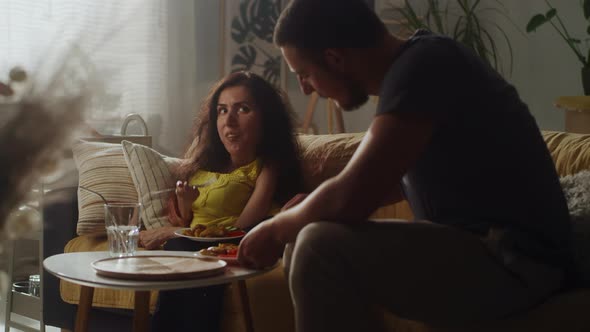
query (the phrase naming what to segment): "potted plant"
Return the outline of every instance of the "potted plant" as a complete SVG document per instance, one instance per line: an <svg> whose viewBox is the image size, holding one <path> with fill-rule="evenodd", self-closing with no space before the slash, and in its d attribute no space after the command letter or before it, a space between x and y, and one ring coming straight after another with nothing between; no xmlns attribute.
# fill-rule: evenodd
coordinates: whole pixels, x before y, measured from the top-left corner
<svg viewBox="0 0 590 332"><path fill-rule="evenodd" d="M441 0L424 0L420 3L413 1L414 5L410 4L410 0L404 0L404 6L399 6L390 2L382 15L393 19L394 23L410 31L423 28L441 34L447 35L454 39L463 43L499 71L501 67L497 40L493 36L493 30L499 31L501 39L507 47L509 58L509 72L512 72L513 52L510 41L504 29L497 23L484 17L484 12L492 12L500 15L509 20L506 10L498 0L492 0L500 6L493 6L485 5L485 0L447 0L443 6Z"/></svg>
<svg viewBox="0 0 590 332"><path fill-rule="evenodd" d="M544 24L549 23L565 42L574 53L582 65L581 73L583 89L585 95L590 95L590 50L586 57L581 50L580 45L583 43L581 39L572 37L559 15L556 8L551 5L548 0L545 1L549 9L545 14L537 14L532 17L528 23L526 29L528 33L534 32L538 28ZM583 9L583 14L586 20L590 22L590 0L584 0L580 2ZM590 36L590 27L589 25L586 31ZM590 38L586 38L586 42Z"/></svg>

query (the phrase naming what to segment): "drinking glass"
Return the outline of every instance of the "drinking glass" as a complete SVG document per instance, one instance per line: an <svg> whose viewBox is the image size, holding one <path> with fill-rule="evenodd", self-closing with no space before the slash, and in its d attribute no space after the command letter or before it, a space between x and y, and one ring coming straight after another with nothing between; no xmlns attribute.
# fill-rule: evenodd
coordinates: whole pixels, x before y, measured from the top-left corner
<svg viewBox="0 0 590 332"><path fill-rule="evenodd" d="M140 224L141 203L108 203L104 205L105 213L105 222L108 238L109 250L111 257L118 257L133 256L137 249Z"/></svg>

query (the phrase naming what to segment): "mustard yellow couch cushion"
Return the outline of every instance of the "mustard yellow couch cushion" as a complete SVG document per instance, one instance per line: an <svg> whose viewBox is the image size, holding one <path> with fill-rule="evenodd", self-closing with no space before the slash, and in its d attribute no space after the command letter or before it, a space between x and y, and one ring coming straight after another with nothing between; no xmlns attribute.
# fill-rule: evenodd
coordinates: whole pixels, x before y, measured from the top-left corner
<svg viewBox="0 0 590 332"><path fill-rule="evenodd" d="M590 169L590 135L550 131L542 131L543 137L547 145L555 164L558 174L562 176L574 174L586 169Z"/></svg>

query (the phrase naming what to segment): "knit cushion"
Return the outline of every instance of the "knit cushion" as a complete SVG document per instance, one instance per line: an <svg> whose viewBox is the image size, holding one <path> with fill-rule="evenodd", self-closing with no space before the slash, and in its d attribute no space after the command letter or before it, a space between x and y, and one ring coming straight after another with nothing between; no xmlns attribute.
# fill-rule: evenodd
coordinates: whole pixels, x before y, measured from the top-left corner
<svg viewBox="0 0 590 332"><path fill-rule="evenodd" d="M82 188L86 188L100 194L109 202L138 202L138 196L126 163L124 158L121 144L116 144L97 142L78 141L73 146L73 157L79 172L78 206L79 212L77 231L77 235L106 235L104 220L104 201L96 194Z"/></svg>

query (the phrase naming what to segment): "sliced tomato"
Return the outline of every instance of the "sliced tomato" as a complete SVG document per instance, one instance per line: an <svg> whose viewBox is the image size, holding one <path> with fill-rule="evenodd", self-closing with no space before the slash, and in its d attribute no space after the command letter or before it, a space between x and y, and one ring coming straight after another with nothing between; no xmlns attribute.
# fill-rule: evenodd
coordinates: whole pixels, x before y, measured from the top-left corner
<svg viewBox="0 0 590 332"><path fill-rule="evenodd" d="M227 249L226 251L228 255L233 255L233 256L237 255L238 250L236 247L235 249L233 248L231 249Z"/></svg>
<svg viewBox="0 0 590 332"><path fill-rule="evenodd" d="M227 237L232 237L241 236L245 234L245 232L241 230L237 230L235 231L231 231L227 233Z"/></svg>

